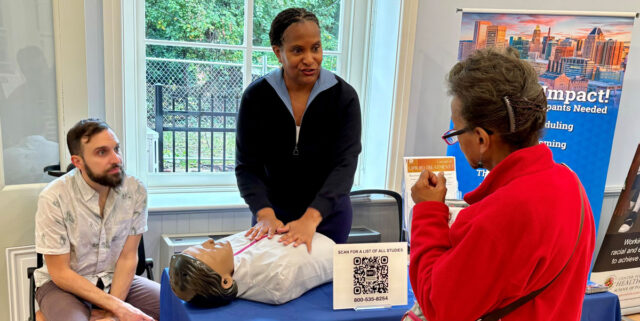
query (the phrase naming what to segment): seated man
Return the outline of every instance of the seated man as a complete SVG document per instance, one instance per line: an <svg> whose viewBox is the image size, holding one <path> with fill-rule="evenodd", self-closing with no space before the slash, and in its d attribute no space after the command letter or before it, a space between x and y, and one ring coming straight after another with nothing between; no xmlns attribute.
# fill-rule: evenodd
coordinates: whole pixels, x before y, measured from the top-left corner
<svg viewBox="0 0 640 321"><path fill-rule="evenodd" d="M44 255L44 265L35 271L36 299L47 321L60 321L90 320L92 304L106 310L104 319L135 320L158 320L160 284L134 275L138 261L137 250L141 236L147 229L147 191L138 179L124 174L117 136L106 123L95 119L86 119L77 123L67 134L67 143L75 169L47 185L40 194L35 221L35 237L36 251Z"/></svg>
<svg viewBox="0 0 640 321"><path fill-rule="evenodd" d="M171 260L169 273L171 287L176 296L195 305L206 307L215 307L229 304L235 297L271 304L282 304L298 297L310 289L332 280L332 270L334 241L319 233L315 233L312 242L313 251L309 254L306 247L283 246L277 241L282 235L277 235L270 239L264 237L252 242L240 232L217 241L210 239L200 245L190 247L179 254L174 255Z"/></svg>

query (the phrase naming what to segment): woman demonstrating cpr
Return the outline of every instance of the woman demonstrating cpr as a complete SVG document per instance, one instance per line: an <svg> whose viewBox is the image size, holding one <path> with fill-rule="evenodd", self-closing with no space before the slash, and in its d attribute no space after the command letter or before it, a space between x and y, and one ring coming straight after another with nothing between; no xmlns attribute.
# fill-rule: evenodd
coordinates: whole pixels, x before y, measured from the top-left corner
<svg viewBox="0 0 640 321"><path fill-rule="evenodd" d="M280 12L272 23L269 36L273 50L282 67L253 82L244 92L239 110L236 141L236 174L239 190L253 214L253 227L246 233L252 240L266 234L270 237L275 233L287 233L279 239L285 245L293 243L295 247L304 243L311 252L311 239L316 231L329 237L337 243L345 243L351 227L352 211L348 194L351 188L361 146L360 140L361 124L359 101L355 90L341 78L322 68L322 47L318 18L312 13L302 8L291 8Z"/></svg>

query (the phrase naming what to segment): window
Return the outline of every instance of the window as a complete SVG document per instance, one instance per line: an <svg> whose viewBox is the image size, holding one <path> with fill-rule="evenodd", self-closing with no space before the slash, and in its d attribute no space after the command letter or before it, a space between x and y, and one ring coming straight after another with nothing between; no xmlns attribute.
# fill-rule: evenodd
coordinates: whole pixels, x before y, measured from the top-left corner
<svg viewBox="0 0 640 321"><path fill-rule="evenodd" d="M245 9L245 0L212 1L206 0L189 1L179 0L145 0L146 98L147 126L157 133L150 139L157 148L157 155L148 155L155 160L149 168L150 172L172 173L183 172L233 172L235 163L235 133L236 115L243 90L252 81L277 68L279 64L271 49L268 34L272 20L281 9L280 0L255 0L247 3L251 10ZM337 0L319 1L291 1L290 6L305 6L316 13L320 21L324 52L323 67L336 72L341 59L340 44L341 1Z"/></svg>
<svg viewBox="0 0 640 321"><path fill-rule="evenodd" d="M380 147L373 138L367 143L367 137L387 136L383 144L388 146L393 131L401 131L401 122L393 116L398 82L395 67L398 54L400 16L404 2L337 0L295 0L291 1L269 0L234 0L220 1L192 0L138 0L134 3L105 4L105 35L111 30L122 33L122 54L120 62L117 43L111 45L105 38L105 62L115 61L105 74L107 87L121 88L124 108L107 101L107 121L118 123L123 133L125 160L129 172L147 181L151 193L236 191L234 169L235 157L235 116L243 89L253 80L279 67L269 45L268 32L272 18L285 7L300 6L310 9L317 15L321 23L324 54L323 66L346 79L357 90L362 105L364 150L356 178L356 186L360 180L372 187L388 187L388 164L393 163L392 156L380 157L379 151L388 154L393 150L402 154L402 149ZM363 164L375 164L368 174L381 177L374 179L358 179L363 172ZM391 41L369 35L375 30L390 35ZM391 68L382 68L378 75L374 73L383 64ZM392 13L382 12L392 6ZM378 44L375 49L370 47L371 42ZM385 54L373 55L372 50ZM375 81L367 82L370 77L376 77ZM366 157L374 161L362 161Z"/></svg>

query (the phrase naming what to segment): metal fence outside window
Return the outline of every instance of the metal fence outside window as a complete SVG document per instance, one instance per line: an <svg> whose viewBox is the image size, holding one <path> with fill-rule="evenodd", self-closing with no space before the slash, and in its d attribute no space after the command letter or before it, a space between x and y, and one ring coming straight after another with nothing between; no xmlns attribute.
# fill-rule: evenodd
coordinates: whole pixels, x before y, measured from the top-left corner
<svg viewBox="0 0 640 321"><path fill-rule="evenodd" d="M212 63L151 58L147 58L147 126L158 133L158 168L160 172L218 172L233 171L235 166L235 131L239 104L242 92L242 66L238 64Z"/></svg>

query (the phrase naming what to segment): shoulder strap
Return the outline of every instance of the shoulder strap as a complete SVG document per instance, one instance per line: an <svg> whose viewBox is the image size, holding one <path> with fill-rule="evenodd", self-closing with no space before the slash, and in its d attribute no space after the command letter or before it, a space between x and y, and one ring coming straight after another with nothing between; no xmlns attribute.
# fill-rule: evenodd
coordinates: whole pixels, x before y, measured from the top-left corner
<svg viewBox="0 0 640 321"><path fill-rule="evenodd" d="M543 291L559 277L569 263L578 246L581 237L584 219L584 209L583 190L580 182L576 174L572 171L578 183L579 195L580 193L581 212L580 225L578 237L573 250L568 260L559 272L551 281L541 288L538 289L502 308L493 311L478 319L478 321L497 321L510 313L534 298Z"/></svg>

